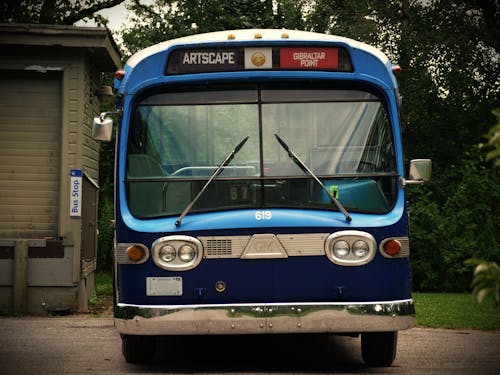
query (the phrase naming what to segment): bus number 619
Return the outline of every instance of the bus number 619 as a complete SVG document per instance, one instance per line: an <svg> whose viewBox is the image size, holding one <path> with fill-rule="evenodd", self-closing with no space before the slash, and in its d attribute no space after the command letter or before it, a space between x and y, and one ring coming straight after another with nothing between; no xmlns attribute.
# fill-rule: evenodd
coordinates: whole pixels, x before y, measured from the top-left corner
<svg viewBox="0 0 500 375"><path fill-rule="evenodd" d="M256 211L255 214L255 218L257 221L264 220L271 220L272 218L272 213L273 212L265 210L267 211Z"/></svg>

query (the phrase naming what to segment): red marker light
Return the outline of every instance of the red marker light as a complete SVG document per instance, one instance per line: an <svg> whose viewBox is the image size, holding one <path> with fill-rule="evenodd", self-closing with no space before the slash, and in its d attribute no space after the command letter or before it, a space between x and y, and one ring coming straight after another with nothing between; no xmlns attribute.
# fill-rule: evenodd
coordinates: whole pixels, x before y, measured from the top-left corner
<svg viewBox="0 0 500 375"><path fill-rule="evenodd" d="M392 68L393 73L396 75L398 75L402 70L402 68L398 65L393 65Z"/></svg>
<svg viewBox="0 0 500 375"><path fill-rule="evenodd" d="M115 73L115 78L119 80L120 81L124 78L125 74L125 71L123 70L117 70Z"/></svg>

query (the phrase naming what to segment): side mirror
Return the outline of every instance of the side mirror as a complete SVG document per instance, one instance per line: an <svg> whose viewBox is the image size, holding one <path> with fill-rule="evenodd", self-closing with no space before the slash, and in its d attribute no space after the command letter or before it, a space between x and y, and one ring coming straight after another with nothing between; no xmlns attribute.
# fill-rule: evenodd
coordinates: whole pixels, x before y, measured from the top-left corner
<svg viewBox="0 0 500 375"><path fill-rule="evenodd" d="M93 139L100 141L105 141L109 142L112 136L113 122L112 118L104 117L111 113L107 112L103 112L99 117L95 117L93 121L92 131L92 135Z"/></svg>
<svg viewBox="0 0 500 375"><path fill-rule="evenodd" d="M402 186L411 185L422 185L430 180L431 176L432 166L432 161L429 159L415 159L410 161L409 176L408 180L402 178Z"/></svg>

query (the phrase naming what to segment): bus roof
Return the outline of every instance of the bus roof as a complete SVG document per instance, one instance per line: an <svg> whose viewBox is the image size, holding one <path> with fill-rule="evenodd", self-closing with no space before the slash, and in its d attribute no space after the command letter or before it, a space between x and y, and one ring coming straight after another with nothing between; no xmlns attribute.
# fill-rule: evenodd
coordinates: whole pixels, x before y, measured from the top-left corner
<svg viewBox="0 0 500 375"><path fill-rule="evenodd" d="M337 42L346 44L354 48L365 51L377 57L385 66L389 61L386 55L376 48L361 42L347 38L333 35L304 31L280 29L244 29L240 30L232 30L213 32L188 36L170 40L151 46L139 51L130 57L126 64L133 69L136 65L141 61L149 56L165 50L174 45L184 45L204 43L220 43L224 42L228 43L239 42L259 42L282 41L288 40L293 41L316 42Z"/></svg>

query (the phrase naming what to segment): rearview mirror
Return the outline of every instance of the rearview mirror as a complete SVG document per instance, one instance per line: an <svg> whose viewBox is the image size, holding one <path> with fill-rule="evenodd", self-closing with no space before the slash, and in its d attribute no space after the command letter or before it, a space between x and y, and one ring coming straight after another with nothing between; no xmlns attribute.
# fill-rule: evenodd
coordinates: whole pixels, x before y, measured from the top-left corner
<svg viewBox="0 0 500 375"><path fill-rule="evenodd" d="M95 117L93 121L92 131L92 135L93 139L100 141L110 141L112 134L113 122L112 118L104 117L110 113L104 111L99 117Z"/></svg>
<svg viewBox="0 0 500 375"><path fill-rule="evenodd" d="M407 185L416 184L421 185L429 181L431 177L432 165L432 161L429 159L414 159L410 161L409 176L409 180L403 179L403 186Z"/></svg>

